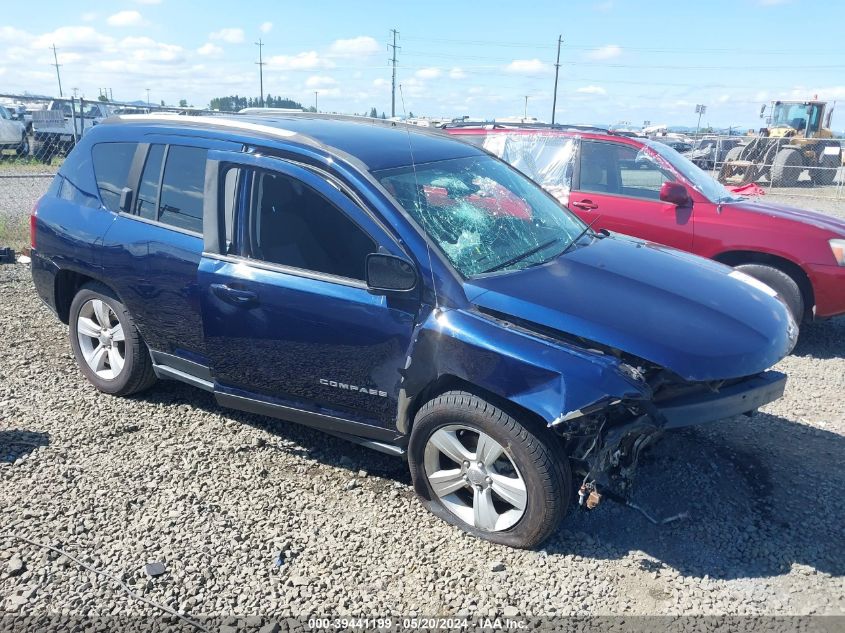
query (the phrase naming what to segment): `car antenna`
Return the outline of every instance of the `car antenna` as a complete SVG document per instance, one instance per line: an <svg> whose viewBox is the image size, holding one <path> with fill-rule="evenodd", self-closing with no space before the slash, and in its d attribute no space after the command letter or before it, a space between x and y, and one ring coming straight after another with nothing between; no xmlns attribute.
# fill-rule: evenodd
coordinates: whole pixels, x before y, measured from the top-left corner
<svg viewBox="0 0 845 633"><path fill-rule="evenodd" d="M430 242L430 237L427 237L426 242L428 260L435 305L434 310L435 320L443 313L439 303L435 277L433 267ZM422 210L422 203L420 197L420 189L412 145L411 136L407 123L404 123L409 147L412 170L414 176L415 188L418 209ZM407 113L405 107L402 83L399 84L400 98L402 104L403 114L407 120ZM422 220L422 213L420 217Z"/></svg>

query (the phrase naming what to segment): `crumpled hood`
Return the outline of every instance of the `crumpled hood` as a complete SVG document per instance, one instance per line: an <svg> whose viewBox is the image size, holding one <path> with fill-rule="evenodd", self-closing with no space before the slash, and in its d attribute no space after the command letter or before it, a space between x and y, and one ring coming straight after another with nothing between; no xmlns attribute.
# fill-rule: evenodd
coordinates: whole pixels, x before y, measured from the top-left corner
<svg viewBox="0 0 845 633"><path fill-rule="evenodd" d="M670 369L687 380L718 380L752 375L769 368L789 352L794 344L796 328L784 304L763 290L730 275L731 269L706 259L632 238L613 236L595 240L544 265L472 279L465 284L468 297L475 305L607 345Z"/></svg>
<svg viewBox="0 0 845 633"><path fill-rule="evenodd" d="M845 238L845 221L830 215L814 211L787 206L760 200L743 200L739 202L724 203L723 207L724 211L729 212L734 210L762 214L772 217L800 222L811 225L823 230L829 231Z"/></svg>

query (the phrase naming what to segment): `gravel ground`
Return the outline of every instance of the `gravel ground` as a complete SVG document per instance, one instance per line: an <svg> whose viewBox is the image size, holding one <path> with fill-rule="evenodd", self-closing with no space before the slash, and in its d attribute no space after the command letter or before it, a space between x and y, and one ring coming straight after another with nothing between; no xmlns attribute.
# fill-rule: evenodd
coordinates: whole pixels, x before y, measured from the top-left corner
<svg viewBox="0 0 845 633"><path fill-rule="evenodd" d="M97 393L81 376L73 361L65 329L36 297L26 265L0 266L0 420L0 613L52 612L81 616L156 614L152 607L128 597L120 588L64 558L9 537L10 533L60 547L88 564L118 576L144 597L196 616L448 614L538 615L543 614L845 614L845 550L842 546L845 478L845 319L805 326L796 351L776 367L790 375L786 396L752 419L739 418L669 435L652 450L640 471L634 501L662 518L688 510L688 519L657 527L633 510L608 504L589 514L574 510L542 551L516 551L475 540L433 518L414 498L405 463L299 426L218 408L209 394L169 381L138 397L122 400ZM12 179L27 183L15 199L38 195L34 183L48 184L47 179ZM0 213L11 214L7 184L0 181ZM146 563L163 562L166 573L151 579L143 570ZM28 213L31 201L13 204Z"/></svg>
<svg viewBox="0 0 845 633"><path fill-rule="evenodd" d="M97 393L80 375L70 353L65 329L35 297L26 265L0 267L0 349L7 350L0 371L0 596L7 611L50 611L77 615L148 614L151 608L67 560L8 537L13 534L60 546L89 564L119 576L143 596L187 613L204 615L449 614L845 614L845 552L842 547L845 429L845 320L807 326L795 353L779 364L791 376L785 397L751 420L739 418L668 436L642 465L634 500L659 517L689 510L690 518L657 528L633 510L608 504L589 514L574 510L543 551L517 551L475 540L433 518L414 498L404 462L298 426L218 408L207 393L166 381L140 397L122 400ZM143 566L162 561L167 572L148 579Z"/></svg>

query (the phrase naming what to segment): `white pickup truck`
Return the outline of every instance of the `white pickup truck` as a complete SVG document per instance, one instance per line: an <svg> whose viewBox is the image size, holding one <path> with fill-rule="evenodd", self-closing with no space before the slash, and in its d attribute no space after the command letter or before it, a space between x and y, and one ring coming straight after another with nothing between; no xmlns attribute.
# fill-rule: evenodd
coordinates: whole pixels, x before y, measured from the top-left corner
<svg viewBox="0 0 845 633"><path fill-rule="evenodd" d="M109 105L98 101L70 100L53 100L45 109L32 111L32 128L33 134L32 153L39 159L47 162L59 154L67 154L83 134L113 113Z"/></svg>

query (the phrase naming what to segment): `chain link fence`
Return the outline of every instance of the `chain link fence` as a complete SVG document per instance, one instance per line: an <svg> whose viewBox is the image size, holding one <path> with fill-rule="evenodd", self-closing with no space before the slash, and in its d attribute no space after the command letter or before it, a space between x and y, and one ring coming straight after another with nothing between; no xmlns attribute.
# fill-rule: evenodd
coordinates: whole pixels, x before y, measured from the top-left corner
<svg viewBox="0 0 845 633"><path fill-rule="evenodd" d="M845 152L842 139L828 138L776 138L760 136L706 136L693 141L690 148L681 153L724 185L752 196L761 194L829 201L845 201ZM657 137L656 140L672 145L673 139Z"/></svg>
<svg viewBox="0 0 845 633"><path fill-rule="evenodd" d="M58 168L56 165L48 165L26 162L9 163L4 161L0 166L0 248L9 247L20 253L29 243L29 215L36 202L46 191Z"/></svg>

